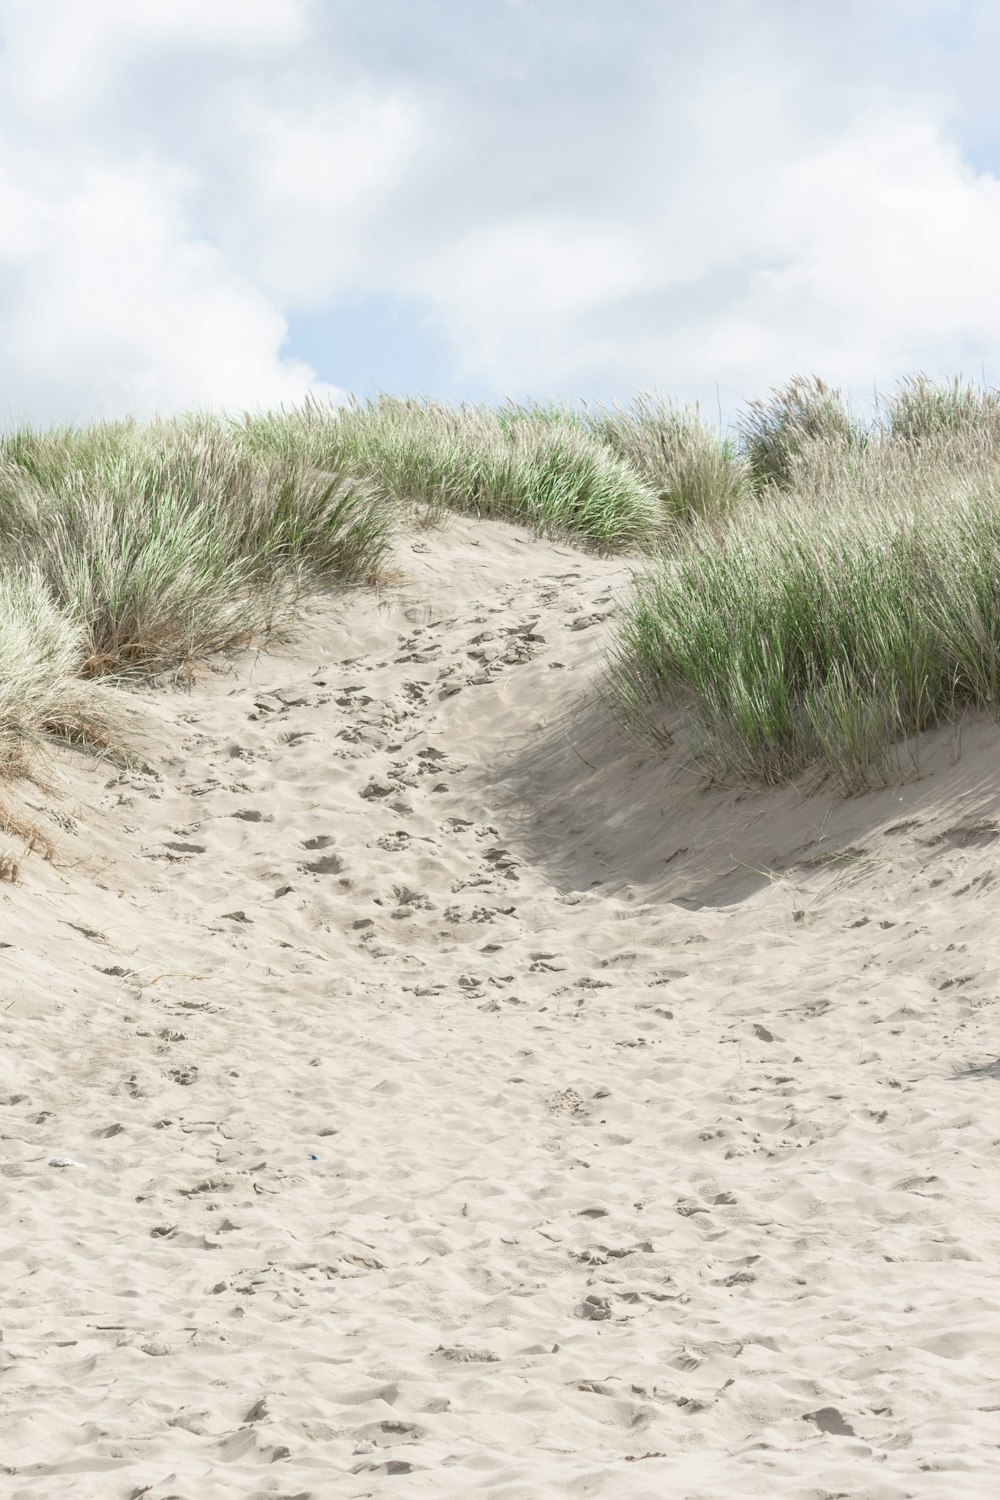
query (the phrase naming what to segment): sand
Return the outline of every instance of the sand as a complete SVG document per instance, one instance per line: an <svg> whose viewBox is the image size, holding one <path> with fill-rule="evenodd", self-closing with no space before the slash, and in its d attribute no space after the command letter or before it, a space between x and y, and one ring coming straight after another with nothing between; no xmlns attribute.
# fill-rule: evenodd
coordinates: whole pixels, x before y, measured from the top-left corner
<svg viewBox="0 0 1000 1500"><path fill-rule="evenodd" d="M19 885L0 885L0 1257L4 1281L0 1397L0 1471L8 1500L276 1497L699 1499L994 1496L1000 1483L1000 1226L997 1158L1000 1130L997 730L983 724L923 746L919 777L846 802L832 792L707 790L683 760L622 739L596 695L609 612L629 569L495 524L459 523L405 541L396 583L316 603L288 641L205 671L189 690L147 689L141 766L129 771L65 754L49 768L59 797L23 793L57 846L54 859L25 858Z"/></svg>

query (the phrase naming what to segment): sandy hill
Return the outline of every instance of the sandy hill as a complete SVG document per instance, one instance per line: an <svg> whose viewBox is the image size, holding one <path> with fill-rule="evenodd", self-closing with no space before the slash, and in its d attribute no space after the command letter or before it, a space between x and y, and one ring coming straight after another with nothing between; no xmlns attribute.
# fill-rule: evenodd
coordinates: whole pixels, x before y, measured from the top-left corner
<svg viewBox="0 0 1000 1500"><path fill-rule="evenodd" d="M997 731L983 724L926 746L919 778L846 802L831 792L706 790L694 771L619 736L596 695L607 618L628 569L496 524L458 522L404 543L397 582L313 605L290 641L207 670L188 690L146 689L142 764L128 771L67 756L51 767L59 799L28 793L57 851L23 860L20 883L0 886L3 1333L0 1468L9 1500L451 1497L731 1500L760 1496L939 1500L996 1493L1000 1404L997 1151L1000 1129Z"/></svg>

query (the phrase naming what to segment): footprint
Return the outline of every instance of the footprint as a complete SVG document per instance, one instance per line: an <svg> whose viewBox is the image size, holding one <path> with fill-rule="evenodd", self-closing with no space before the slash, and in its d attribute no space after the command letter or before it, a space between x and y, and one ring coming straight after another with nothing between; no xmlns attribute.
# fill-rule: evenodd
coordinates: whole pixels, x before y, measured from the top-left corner
<svg viewBox="0 0 1000 1500"><path fill-rule="evenodd" d="M984 846L1000 838L1000 828L990 822L971 825L959 825L925 841L930 845L948 844L956 848L964 848Z"/></svg>
<svg viewBox="0 0 1000 1500"><path fill-rule="evenodd" d="M586 1320L603 1321L612 1318L612 1307L610 1299L596 1294L589 1294L577 1308L577 1316Z"/></svg>
<svg viewBox="0 0 1000 1500"><path fill-rule="evenodd" d="M491 1363L500 1362L500 1356L491 1350L481 1350L463 1346L439 1346L432 1352L450 1362L463 1363Z"/></svg>
<svg viewBox="0 0 1000 1500"><path fill-rule="evenodd" d="M379 1446L390 1446L397 1443L418 1441L426 1436L426 1431L416 1424L404 1421L384 1420L367 1425L355 1434L358 1440L375 1439Z"/></svg>
<svg viewBox="0 0 1000 1500"><path fill-rule="evenodd" d="M382 1473L388 1476L394 1476L407 1474L415 1472L416 1466L410 1462L399 1460L387 1460L389 1461L373 1464L361 1464L352 1469L352 1474L363 1473Z"/></svg>
<svg viewBox="0 0 1000 1500"><path fill-rule="evenodd" d="M580 615L575 618L569 626L570 631L581 631L597 625L609 618L611 612L604 612L587 615Z"/></svg>

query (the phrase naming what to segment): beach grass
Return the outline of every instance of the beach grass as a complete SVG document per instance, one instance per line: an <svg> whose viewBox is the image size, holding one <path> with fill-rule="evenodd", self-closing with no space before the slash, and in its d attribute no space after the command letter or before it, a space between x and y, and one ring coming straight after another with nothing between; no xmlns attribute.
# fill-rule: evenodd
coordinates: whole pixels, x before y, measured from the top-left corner
<svg viewBox="0 0 1000 1500"><path fill-rule="evenodd" d="M57 738L105 749L118 743L124 718L114 696L103 685L88 683L81 677L87 652L85 630L55 600L39 569L28 567L0 572L0 779L31 775L39 745L46 738Z"/></svg>
<svg viewBox="0 0 1000 1500"><path fill-rule="evenodd" d="M1000 392L956 377L949 381L935 382L922 373L902 379L893 392L879 402L881 425L894 436L916 445L934 443L946 438L983 439L994 445L1000 443Z"/></svg>
<svg viewBox="0 0 1000 1500"><path fill-rule="evenodd" d="M314 463L368 475L396 506L421 508L436 517L450 511L523 523L540 535L564 537L586 547L612 552L642 545L660 524L656 494L638 471L590 432L576 413L538 406L451 405L384 396L334 409L313 404L294 412L246 419L242 430L257 454L303 450Z"/></svg>
<svg viewBox="0 0 1000 1500"><path fill-rule="evenodd" d="M341 585L374 583L385 571L396 534L416 518L434 523L452 512L508 520L601 554L632 554L640 564L617 616L608 677L628 722L663 739L680 734L712 777L781 783L816 765L849 790L897 775L923 732L972 708L996 711L1000 698L1000 399L994 391L917 376L899 384L866 428L824 382L802 376L746 407L732 440L703 422L698 412L647 393L622 406L533 402L458 405L390 397L235 417L193 415L145 424L125 421L43 431L22 428L0 439L0 777L30 774L40 746L52 738L110 751L124 739L121 684L246 645L291 620L303 595Z"/></svg>
<svg viewBox="0 0 1000 1500"><path fill-rule="evenodd" d="M143 426L128 422L43 432L21 429L0 442L0 773L24 773L41 738L61 738L104 748L118 742L122 712L111 683L173 668L248 643L289 618L303 592L328 585L375 579L388 553L396 520L377 485L365 476L319 471L297 455L256 457L227 425L213 419L189 418Z"/></svg>
<svg viewBox="0 0 1000 1500"><path fill-rule="evenodd" d="M659 527L669 539L695 520L722 526L739 504L753 492L752 467L737 443L704 423L697 408L676 406L653 392L638 396L630 405L586 407L584 417L587 430L639 474L657 497Z"/></svg>
<svg viewBox="0 0 1000 1500"><path fill-rule="evenodd" d="M232 418L198 414L144 424L128 420L44 431L23 427L0 438L0 775L25 774L45 737L108 749L121 739L118 685L245 645L291 619L303 594L351 583L374 582L385 568L396 532L415 514L438 520L451 511L503 518L602 552L642 550L663 534L667 519L662 495L616 444L594 432L582 411L537 405L463 406L382 397L337 408L310 401L297 409Z"/></svg>
<svg viewBox="0 0 1000 1500"><path fill-rule="evenodd" d="M896 410L906 414L902 432L891 422L861 443L854 430L834 424L807 436L796 426L792 451L782 456L780 484L774 475L734 514L724 532L695 525L675 550L638 574L620 612L611 661L611 683L631 722L665 737L665 713L709 774L720 779L781 784L814 765L830 773L848 791L904 775L922 733L973 708L995 712L1000 705L1000 451L988 401L971 422L968 403L948 405L949 392L924 384L902 392ZM927 415L915 421L916 398ZM929 420L943 409L948 420Z"/></svg>
<svg viewBox="0 0 1000 1500"><path fill-rule="evenodd" d="M772 390L768 397L750 400L737 418L739 445L748 465L754 486L759 489L769 486L788 488L792 485L797 464L805 450L818 441L841 448L863 447L867 437L864 429L847 408L840 391L830 387L819 377L796 375L783 387Z"/></svg>

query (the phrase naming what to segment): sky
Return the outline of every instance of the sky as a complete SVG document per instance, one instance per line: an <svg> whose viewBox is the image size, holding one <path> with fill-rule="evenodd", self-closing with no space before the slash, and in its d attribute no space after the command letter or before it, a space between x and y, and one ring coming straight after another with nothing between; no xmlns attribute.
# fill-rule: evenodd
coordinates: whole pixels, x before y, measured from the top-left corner
<svg viewBox="0 0 1000 1500"><path fill-rule="evenodd" d="M1000 111L994 77L1000 52L1000 6L989 0L243 0L0 0L0 427L212 408L231 412L381 391L458 400L538 399L620 401L653 389L728 422L741 404L801 372L819 374L861 406L910 372L1000 382Z"/></svg>

